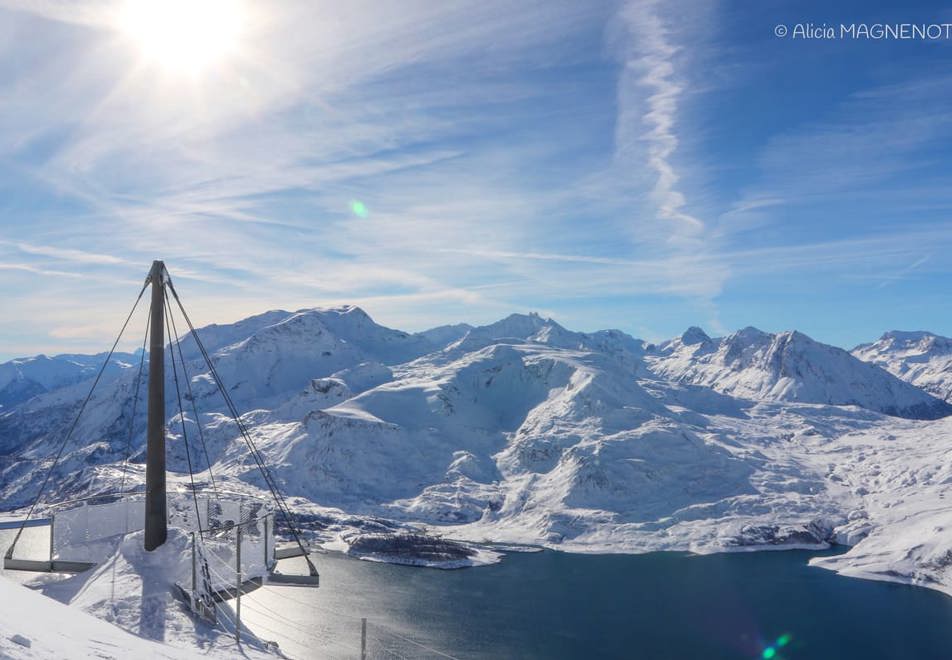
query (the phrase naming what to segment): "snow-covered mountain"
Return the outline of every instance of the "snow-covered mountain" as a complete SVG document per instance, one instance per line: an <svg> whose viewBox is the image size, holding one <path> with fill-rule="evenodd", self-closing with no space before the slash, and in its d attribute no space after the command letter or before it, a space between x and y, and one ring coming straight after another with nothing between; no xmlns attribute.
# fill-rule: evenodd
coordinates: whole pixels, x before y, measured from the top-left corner
<svg viewBox="0 0 952 660"><path fill-rule="evenodd" d="M444 346L449 344L461 338L474 327L467 323L453 324L440 326L416 333L435 345Z"/></svg>
<svg viewBox="0 0 952 660"><path fill-rule="evenodd" d="M212 354L221 377L232 388L231 395L237 402L246 403L248 407L270 407L284 396L301 389L312 379L356 368L360 365L382 365L403 363L437 348L424 336L408 334L378 325L360 308L348 306L339 308L303 310L272 319L273 323L248 328L249 333L239 338L221 328L217 335L228 337L232 342L221 341L216 348L206 347ZM195 396L213 396L214 389L209 379L204 379ZM191 354L197 369L202 368L197 354Z"/></svg>
<svg viewBox="0 0 952 660"><path fill-rule="evenodd" d="M695 328L661 345L648 345L617 330L581 334L538 315L514 315L487 326L457 325L411 334L382 327L357 307L268 312L238 323L200 329L218 369L284 491L323 524L323 540L381 519L436 527L449 537L540 543L578 551L723 550L741 546L816 545L836 539L855 546L843 561L868 564L887 538L894 558L864 572L917 571L952 589L952 576L937 557L952 549L952 533L935 532L925 548L908 521L931 507L952 487L942 468L952 447L952 418L930 421L952 411L947 404L876 366L796 332L768 334L750 328L718 340ZM131 428L132 482L141 482L145 423L144 404L131 416L136 369L125 369L98 390L61 463L58 497L114 489ZM180 420L174 388L167 388L169 469L184 474L189 456L200 471L209 466L229 488L249 490L263 485L194 346L183 345L197 417L188 398ZM88 380L52 388L0 412L0 497L8 508L29 502L45 464L89 386ZM201 421L208 453L184 442L181 423L193 444ZM898 508L885 504L899 497L907 503Z"/></svg>
<svg viewBox="0 0 952 660"><path fill-rule="evenodd" d="M941 399L952 402L952 339L922 331L890 331L881 336L877 341L859 346L853 349L852 354L862 360L878 365L900 378L928 392Z"/></svg>
<svg viewBox="0 0 952 660"><path fill-rule="evenodd" d="M78 382L95 375L101 367L106 353L95 355L84 355L66 354L49 357L42 355L11 360L0 364L0 410L23 402L39 394L57 389ZM138 359L134 354L115 353L104 375L104 379L114 377Z"/></svg>
<svg viewBox="0 0 952 660"><path fill-rule="evenodd" d="M560 349L593 351L607 354L634 369L642 365L641 357L644 353L644 343L619 330L604 330L591 333L576 332L568 330L553 320L534 313L527 314L513 314L499 321L485 326L471 327L456 341L447 346L446 351L457 354L480 349L497 343L510 344L528 343L535 345L544 345Z"/></svg>
<svg viewBox="0 0 952 660"><path fill-rule="evenodd" d="M711 339L699 328L691 328L680 337L661 344L647 358L648 366L659 376L679 382L705 386L730 395L760 400L794 401L838 405L854 405L896 416L923 419L939 418L952 413L952 406L909 384L882 369L861 360L842 349L820 343L797 331L770 334L750 326L721 339Z"/></svg>

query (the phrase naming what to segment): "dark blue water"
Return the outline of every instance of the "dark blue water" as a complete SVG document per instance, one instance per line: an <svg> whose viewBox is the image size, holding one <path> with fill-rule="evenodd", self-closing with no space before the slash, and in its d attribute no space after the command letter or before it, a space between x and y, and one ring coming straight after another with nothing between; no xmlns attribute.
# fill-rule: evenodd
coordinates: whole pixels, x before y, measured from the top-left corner
<svg viewBox="0 0 952 660"><path fill-rule="evenodd" d="M690 556L674 553L639 555L580 555L550 552L508 555L500 565L451 572L363 562L327 555L318 557L324 585L316 590L267 587L246 600L258 610L243 609L245 620L272 627L261 636L277 639L275 611L286 611L293 621L281 646L296 657L348 656L359 646L359 616L369 617L372 657L409 657L415 648L401 641L387 642L389 629L460 658L788 658L834 659L952 658L952 598L937 592L901 585L847 578L806 564L816 553L793 551ZM775 644L781 635L790 641L781 647Z"/></svg>

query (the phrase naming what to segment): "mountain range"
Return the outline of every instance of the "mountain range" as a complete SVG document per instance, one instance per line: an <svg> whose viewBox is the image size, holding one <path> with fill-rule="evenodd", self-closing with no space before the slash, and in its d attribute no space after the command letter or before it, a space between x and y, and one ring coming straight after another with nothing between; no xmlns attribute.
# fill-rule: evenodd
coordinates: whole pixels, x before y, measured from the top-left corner
<svg viewBox="0 0 952 660"><path fill-rule="evenodd" d="M875 342L858 346L851 352L854 356L864 361L878 365L900 378L924 390L945 401L952 401L952 339L927 332L912 332L892 331L886 333Z"/></svg>
<svg viewBox="0 0 952 660"><path fill-rule="evenodd" d="M207 326L198 331L256 442L296 507L318 522L317 539L335 545L371 524L421 524L454 538L540 544L576 551L724 550L847 543L851 551L817 562L845 573L952 588L952 522L940 504L952 482L952 410L945 385L952 385L952 340L927 333L891 332L850 352L815 341L800 332L766 333L750 327L717 339L694 327L666 342L646 343L617 330L577 333L537 314L515 314L485 327L457 324L412 334L380 326L356 306L270 312L232 324ZM105 355L22 358L0 365L0 497L7 509L25 505L33 495L41 474ZM131 433L130 482L142 484L145 438L145 399L132 412L139 355L115 355L58 468L58 497L115 490ZM182 343L192 394L179 417L174 389L168 386L168 467L185 480L188 460L235 490L264 487L191 338ZM208 452L185 446L182 428L192 444L199 433L200 420Z"/></svg>

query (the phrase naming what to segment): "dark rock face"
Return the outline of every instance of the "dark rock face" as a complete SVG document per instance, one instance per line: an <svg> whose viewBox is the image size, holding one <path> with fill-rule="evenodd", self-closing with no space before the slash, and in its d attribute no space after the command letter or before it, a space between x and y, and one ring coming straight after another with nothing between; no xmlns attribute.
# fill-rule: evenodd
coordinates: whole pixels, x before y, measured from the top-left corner
<svg viewBox="0 0 952 660"><path fill-rule="evenodd" d="M806 525L785 526L781 525L750 525L744 526L739 534L728 541L725 545L734 547L800 545L820 545L832 543L833 537L833 526L827 521L815 520Z"/></svg>
<svg viewBox="0 0 952 660"><path fill-rule="evenodd" d="M385 533L383 534L363 534L346 539L350 546L350 553L358 555L382 555L392 558L400 558L432 562L455 561L468 559L476 554L474 550L460 543L426 535L409 533Z"/></svg>

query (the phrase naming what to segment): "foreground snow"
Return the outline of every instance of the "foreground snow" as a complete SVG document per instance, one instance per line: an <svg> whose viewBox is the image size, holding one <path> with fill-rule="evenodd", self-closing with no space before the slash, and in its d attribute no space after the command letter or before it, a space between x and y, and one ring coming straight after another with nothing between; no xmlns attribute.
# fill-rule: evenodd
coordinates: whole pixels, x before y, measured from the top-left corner
<svg viewBox="0 0 952 660"><path fill-rule="evenodd" d="M0 576L0 658L41 658L55 660L66 658L193 658L208 657L205 653L195 649L177 648L138 637L79 609L65 605Z"/></svg>
<svg viewBox="0 0 952 660"><path fill-rule="evenodd" d="M951 482L952 421L949 404L902 378L909 370L886 369L792 331L774 335L749 328L717 340L696 329L655 347L616 331L578 333L535 315L515 315L487 327L451 326L413 335L381 327L357 307L267 313L230 326L214 326L201 332L257 443L315 539L334 549L367 535L426 531L471 543L498 542L540 545L579 552L728 551L850 544L851 551L816 563L847 574L904 581L951 591L952 522L945 513ZM131 412L134 370L124 369L96 396L76 435L86 439L64 456L64 494L115 490ZM229 490L250 491L264 487L191 345L184 346L215 477ZM65 384L22 402L0 416L0 455L46 457L87 384ZM39 463L13 460L3 469L0 495L10 508L30 500ZM184 473L186 454L178 417L170 419L169 468ZM140 483L145 413L141 405L135 421L133 479ZM184 415L190 439L198 435L192 411ZM191 459L205 469L204 455L193 448ZM466 561L493 561L489 550ZM361 557L394 560L371 550Z"/></svg>
<svg viewBox="0 0 952 660"><path fill-rule="evenodd" d="M8 632L0 642L0 656L65 658L90 657L230 658L238 654L248 658L280 658L278 652L244 629L241 649L236 646L233 627L226 619L235 617L226 604L220 607L223 624L212 626L193 617L176 593L176 584L188 584L190 580L189 537L173 527L165 544L153 552L143 550L143 532L131 533L122 538L113 552L91 570L69 577L53 574L16 573L14 577L27 580L22 586L0 577L0 631ZM28 648L10 638L18 634L36 642Z"/></svg>

